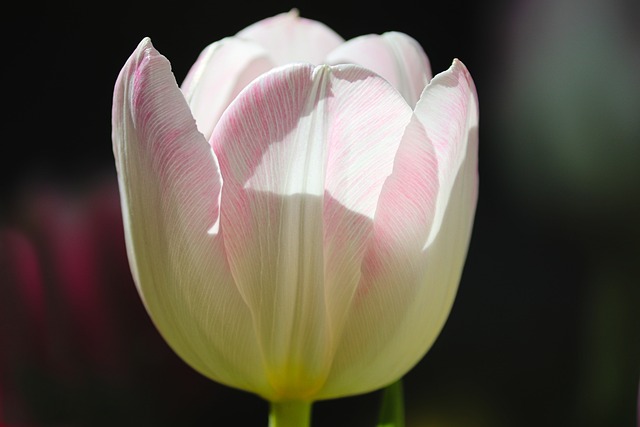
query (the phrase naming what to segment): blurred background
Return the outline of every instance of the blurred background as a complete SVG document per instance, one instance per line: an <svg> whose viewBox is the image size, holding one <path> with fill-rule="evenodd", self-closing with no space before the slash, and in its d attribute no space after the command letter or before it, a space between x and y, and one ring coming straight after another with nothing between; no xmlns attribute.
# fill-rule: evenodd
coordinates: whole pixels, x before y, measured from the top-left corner
<svg viewBox="0 0 640 427"><path fill-rule="evenodd" d="M302 16L322 21L347 39L363 34L398 30L417 38L427 53L435 73L446 70L455 56L467 65L476 83L480 101L480 195L473 236L457 298L447 324L432 349L404 379L408 427L637 426L640 343L640 2L633 0L517 0L437 2L280 1L201 2L55 2L6 13L2 54L6 128L0 167L0 426L157 426L266 425L268 405L255 396L213 383L186 366L164 343L146 315L130 277L125 252L111 141L111 97L117 73L140 40L147 35L171 63L179 83L204 46L266 17L298 7ZM381 393L316 403L314 426L374 426Z"/></svg>

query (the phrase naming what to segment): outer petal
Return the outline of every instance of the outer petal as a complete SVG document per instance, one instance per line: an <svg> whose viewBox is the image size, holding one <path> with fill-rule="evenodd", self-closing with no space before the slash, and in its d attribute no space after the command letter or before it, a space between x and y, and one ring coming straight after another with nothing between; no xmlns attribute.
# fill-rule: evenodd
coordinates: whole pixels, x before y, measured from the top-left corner
<svg viewBox="0 0 640 427"><path fill-rule="evenodd" d="M457 60L449 70L436 76L424 92L416 108L416 119L411 124L396 157L397 164L382 193L374 225L374 236L363 264L363 276L329 380L320 397L325 398L343 395L356 383L361 387L357 392L366 392L383 386L403 375L422 357L439 334L453 303L465 258L471 232L477 197L477 141L478 107L475 89L466 68ZM424 137L423 147L415 142Z"/></svg>
<svg viewBox="0 0 640 427"><path fill-rule="evenodd" d="M284 13L263 20L251 25L238 33L237 37L256 42L268 50L276 65L283 65L298 62L308 62L312 64L321 64L329 52L345 41L327 26L320 22L299 17L298 11L294 9L288 13Z"/></svg>
<svg viewBox="0 0 640 427"><path fill-rule="evenodd" d="M389 81L404 97L411 107L415 106L423 90L430 80L432 75L429 60L419 43L408 35L397 32L389 32L382 35L366 35L351 39L330 52L326 59L328 64L351 63L358 64L376 72Z"/></svg>
<svg viewBox="0 0 640 427"><path fill-rule="evenodd" d="M438 160L438 176L442 190L439 193L435 219L436 223L428 241L427 246L436 238L446 217L445 213L451 200L462 196L452 190L458 180L465 181L464 188L469 190L470 199L466 200L467 208L459 210L465 213L465 221L471 225L474 217L478 183L477 166L478 122L479 118L476 88L467 69L461 61L455 59L452 65L447 71L440 73L424 91L415 109L415 114L423 124L434 146ZM468 175L463 178L459 176L464 173Z"/></svg>
<svg viewBox="0 0 640 427"><path fill-rule="evenodd" d="M201 54L187 75L181 87L197 123L199 129L208 141L214 127L222 114L229 104L247 84L260 75L273 68L273 64L269 58L265 49L255 43L241 40L236 38L226 38L208 46Z"/></svg>
<svg viewBox="0 0 640 427"><path fill-rule="evenodd" d="M184 360L203 374L223 383L265 394L265 383L248 310L234 285L226 261L221 237L216 233L219 215L219 201L222 182L216 159L204 138L197 130L195 122L170 70L170 63L154 49L149 39L145 39L139 45L122 70L116 83L113 108L113 142L119 181L129 259L135 280L148 312L165 339Z"/></svg>
<svg viewBox="0 0 640 427"><path fill-rule="evenodd" d="M378 197L393 165L393 157L412 114L411 109L393 87L371 71L356 66L314 67L302 64L275 70L254 81L228 108L212 136L214 150L219 158L225 185L222 195L221 227L233 275L252 313L260 341L269 378L278 398L312 399L322 387L328 374L350 302L360 278L360 264L369 239Z"/></svg>

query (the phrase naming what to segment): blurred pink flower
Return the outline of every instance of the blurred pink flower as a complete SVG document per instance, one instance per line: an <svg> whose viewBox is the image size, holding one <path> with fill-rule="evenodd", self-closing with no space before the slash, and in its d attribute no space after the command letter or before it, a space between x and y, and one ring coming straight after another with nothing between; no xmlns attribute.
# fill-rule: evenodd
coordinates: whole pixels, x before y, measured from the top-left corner
<svg viewBox="0 0 640 427"><path fill-rule="evenodd" d="M25 425L95 425L97 418L103 423L122 419L161 420L191 397L191 393L208 386L198 375L186 368L158 335L140 304L128 267L123 237L119 200L115 181L109 180L80 193L62 189L39 187L26 191L13 214L13 219L0 228L0 380L0 425L20 426ZM186 390L171 397L161 390L168 386ZM164 374L157 379L146 371L155 364ZM143 401L158 407L153 413L142 414Z"/></svg>

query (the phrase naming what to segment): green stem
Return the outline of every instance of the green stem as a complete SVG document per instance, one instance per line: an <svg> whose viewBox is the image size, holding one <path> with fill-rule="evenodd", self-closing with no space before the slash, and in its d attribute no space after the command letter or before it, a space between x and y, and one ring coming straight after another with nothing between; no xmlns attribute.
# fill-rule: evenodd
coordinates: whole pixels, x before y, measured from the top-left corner
<svg viewBox="0 0 640 427"><path fill-rule="evenodd" d="M312 403L305 401L284 401L280 402L271 402L270 406L269 423L269 427L309 427L311 422L311 409Z"/></svg>
<svg viewBox="0 0 640 427"><path fill-rule="evenodd" d="M385 388L383 394L382 404L379 416L378 427L405 427L404 398L402 379L400 379Z"/></svg>

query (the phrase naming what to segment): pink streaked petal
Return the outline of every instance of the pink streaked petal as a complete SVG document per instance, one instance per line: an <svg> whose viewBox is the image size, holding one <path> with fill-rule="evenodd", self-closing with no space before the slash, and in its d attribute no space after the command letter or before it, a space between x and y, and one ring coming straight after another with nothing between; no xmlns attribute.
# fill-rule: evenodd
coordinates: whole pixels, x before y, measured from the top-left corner
<svg viewBox="0 0 640 427"><path fill-rule="evenodd" d="M326 72L315 73L311 65L295 65L272 71L255 80L230 106L222 117L212 136L213 149L218 156L225 184L222 194L221 228L233 276L244 298L251 310L271 384L277 393L271 399L282 399L294 395L312 395L327 369L325 316L323 292L322 211L325 147L323 143L324 123L313 119L325 105L325 85L315 81L326 79Z"/></svg>
<svg viewBox="0 0 640 427"><path fill-rule="evenodd" d="M319 397L328 398L342 395L354 383L361 384L361 393L379 388L410 370L434 342L445 322L453 303L465 260L473 223L478 189L477 160L478 103L472 80L462 63L455 61L451 69L434 78L423 94L416 108L416 117L424 127L416 129L432 147L415 146L405 152L407 162L401 162L404 149L410 147L403 142L398 152L398 172L412 169L411 157L424 160L415 162L428 180L422 192L424 198L403 197L402 180L394 183L396 168L380 197L381 205L376 213L375 236L363 264L363 277L346 322L347 326L330 375ZM392 204L385 213L384 202L388 195L389 202L397 203L402 212L404 199L413 203L404 205L405 211L394 218ZM425 218L424 229L411 219ZM413 239L410 234L412 229L420 235ZM372 326L371 319L385 319ZM408 174L408 182L415 176ZM434 171L434 159L438 167Z"/></svg>
<svg viewBox="0 0 640 427"><path fill-rule="evenodd" d="M283 13L263 20L251 25L238 33L237 37L247 40L252 40L267 49L276 65L283 65L298 62L307 62L313 64L321 64L329 52L344 42L342 38L323 23L313 20L301 18L295 9L287 13Z"/></svg>
<svg viewBox="0 0 640 427"><path fill-rule="evenodd" d="M362 387L360 393L375 390L406 374L423 356L437 338L448 317L455 298L462 273L472 229L477 193L477 127L470 130L468 151L453 180L447 205L441 223L432 225L432 233L438 227L435 237L421 256L408 256L403 268L379 268L383 263L365 266L376 274L363 293L359 293L354 300L343 339L326 385L317 398L330 398L343 395L345 390L353 390L352 384L357 383ZM396 267L402 267L398 253L388 253ZM385 319L380 322L371 323L371 319ZM383 261L382 256L376 261Z"/></svg>
<svg viewBox="0 0 640 427"><path fill-rule="evenodd" d="M414 115L410 124L407 128L395 158L393 172L386 181L379 200L374 223L375 237L370 247L365 269L375 269L395 258L407 260L421 253L430 231L434 216L439 187L438 178L438 166L435 151L421 124ZM379 272L371 271L372 276L377 277Z"/></svg>
<svg viewBox="0 0 640 427"><path fill-rule="evenodd" d="M356 65L341 65L332 67L331 93L335 96L329 97L330 119L328 123L328 154L325 186L330 195L348 209L372 219L375 215L379 197L386 179L392 173L395 156L406 128L412 118L412 111L399 93L386 81L378 75L371 71Z"/></svg>
<svg viewBox="0 0 640 427"><path fill-rule="evenodd" d="M415 109L415 113L424 126L429 140L433 143L438 160L438 175L441 188L436 207L435 224L427 245L435 238L447 208L448 201L452 194L452 188L464 161L469 161L470 153L477 151L478 105L477 95L474 83L467 69L462 62L456 59L449 69L435 76L423 93ZM474 216L474 212L469 213L469 222ZM474 177L477 182L477 170Z"/></svg>
<svg viewBox="0 0 640 427"><path fill-rule="evenodd" d="M256 43L235 38L229 37L214 43L205 48L186 76L181 88L190 107L199 129L208 140L221 115L228 105L249 82L274 67L266 50Z"/></svg>
<svg viewBox="0 0 640 427"><path fill-rule="evenodd" d="M393 367L384 365L385 358L379 355L387 354L386 360L404 360L407 355L401 353L408 350L406 344L401 351L389 344L403 328L407 309L419 291L419 279L424 273L423 245L429 235L438 191L437 162L433 148L427 139L421 123L414 116L406 129L395 158L393 172L387 179L381 192L375 217L372 236L361 264L362 275L346 323L345 329L329 380L323 392L328 397L340 395L342 389L356 382L362 386L361 393L380 387L401 375L400 370L408 368L409 364L395 363ZM379 369L370 370L373 364ZM355 365L354 360L362 361Z"/></svg>
<svg viewBox="0 0 640 427"><path fill-rule="evenodd" d="M149 39L144 39L126 63L116 82L113 107L113 142L119 181L128 254L135 281L148 311L162 335L181 357L200 372L220 382L256 392L266 392L260 358L247 308L236 288L225 260L224 246L218 230L219 202L222 183L217 161L209 145L197 128L186 101L171 72L169 61L155 50ZM231 345L238 353L228 352Z"/></svg>
<svg viewBox="0 0 640 427"><path fill-rule="evenodd" d="M327 373L348 305L360 278L360 264L370 233L379 195L386 178L392 172L394 156L413 113L400 94L377 74L358 66L316 67L300 64L277 69L257 79L230 105L214 131L211 142L219 159L225 183L222 195L221 228L234 277L253 312L269 368L283 396L294 391L287 389L287 382L305 375L306 393L316 392ZM287 371L292 365L300 371Z"/></svg>
<svg viewBox="0 0 640 427"><path fill-rule="evenodd" d="M390 32L380 35L366 35L349 40L335 49L327 56L326 61L331 64L352 63L363 66L379 74L386 79L402 94L409 105L414 107L425 87L431 79L431 70L429 61L427 56L418 42L406 34L397 32Z"/></svg>
<svg viewBox="0 0 640 427"><path fill-rule="evenodd" d="M328 138L329 148L325 181L326 194L332 196L325 198L325 288L328 310L334 336L332 346L337 347L351 302L361 279L361 264L372 235L373 220L379 216L380 200L384 193L385 183L394 169L395 158L412 115L411 109L400 94L385 80L371 71L355 65L339 65L332 68L332 78L331 92L335 95L328 100L331 113Z"/></svg>
<svg viewBox="0 0 640 427"><path fill-rule="evenodd" d="M434 143L438 160L440 187L432 229L424 251L428 264L421 293L416 298L416 306L412 307L411 321L431 325L432 333L423 335L422 339L426 349L435 340L451 309L461 277L473 226L478 195L478 99L474 83L466 67L458 60L454 60L450 69L436 76L425 91L415 112L422 115L422 121L430 138ZM429 304L432 309L424 311L418 308L419 304Z"/></svg>

